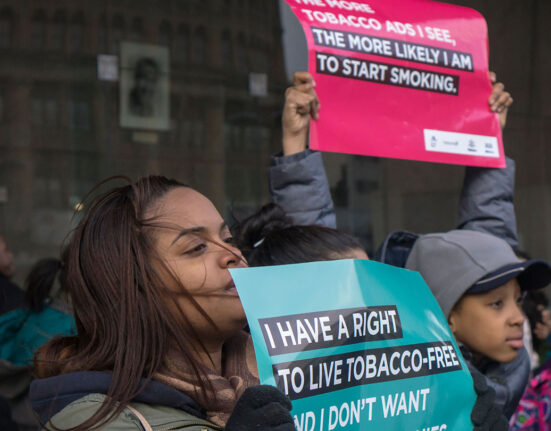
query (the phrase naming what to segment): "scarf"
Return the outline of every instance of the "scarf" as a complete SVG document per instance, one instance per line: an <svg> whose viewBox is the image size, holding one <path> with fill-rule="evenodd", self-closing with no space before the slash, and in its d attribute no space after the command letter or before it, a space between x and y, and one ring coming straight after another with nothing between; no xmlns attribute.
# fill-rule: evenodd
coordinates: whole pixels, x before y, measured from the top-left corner
<svg viewBox="0 0 551 431"><path fill-rule="evenodd" d="M259 384L258 373L252 340L250 335L242 330L239 334L227 340L223 347L222 358L222 375L204 365L200 367L200 371L206 376L214 391L214 395L207 386L207 397L203 395L188 362L183 358L175 353L170 354L166 366L162 371L155 374L154 379L183 392L198 402L206 411L207 419L217 425L224 427L234 408L235 404L246 388Z"/></svg>

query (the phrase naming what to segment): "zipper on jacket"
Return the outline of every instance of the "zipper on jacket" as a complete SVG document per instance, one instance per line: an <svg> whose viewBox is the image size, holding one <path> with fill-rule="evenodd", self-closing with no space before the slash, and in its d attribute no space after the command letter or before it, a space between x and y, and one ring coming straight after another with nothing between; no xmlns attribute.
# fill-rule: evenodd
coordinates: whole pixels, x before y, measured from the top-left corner
<svg viewBox="0 0 551 431"><path fill-rule="evenodd" d="M166 431L182 429L193 426L200 426L202 427L201 431L208 431L209 428L212 429L219 431L223 430L223 427L213 424L208 424L208 425L203 422L203 423L196 422L194 423L190 423L182 425L176 425L157 429L156 431Z"/></svg>

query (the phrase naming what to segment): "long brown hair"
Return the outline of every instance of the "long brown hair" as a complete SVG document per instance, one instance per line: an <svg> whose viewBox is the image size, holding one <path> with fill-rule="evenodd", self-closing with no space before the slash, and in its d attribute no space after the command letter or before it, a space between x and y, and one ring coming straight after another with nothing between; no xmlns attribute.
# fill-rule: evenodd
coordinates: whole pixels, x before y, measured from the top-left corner
<svg viewBox="0 0 551 431"><path fill-rule="evenodd" d="M54 339L35 354L35 369L38 377L43 378L76 371L112 371L112 378L105 402L91 418L70 430L86 430L99 427L118 415L145 386L139 382L143 378L147 383L164 364L168 351L176 347L190 365L204 395L208 389L208 381L196 359L196 346L202 344L184 315L177 319L166 303L170 293L161 280L170 272L156 252L151 228L168 228L157 224L154 217L148 217L158 200L175 187L188 187L177 181L160 176L149 176L127 185L115 188L93 199L67 245L66 266L66 283L73 305L77 330L77 336ZM182 291L212 325L211 320L182 286Z"/></svg>

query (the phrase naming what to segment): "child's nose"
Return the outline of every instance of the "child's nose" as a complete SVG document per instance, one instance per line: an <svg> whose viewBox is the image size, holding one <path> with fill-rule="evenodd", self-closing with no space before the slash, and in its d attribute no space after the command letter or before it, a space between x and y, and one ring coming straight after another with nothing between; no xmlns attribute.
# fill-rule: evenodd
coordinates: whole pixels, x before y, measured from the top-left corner
<svg viewBox="0 0 551 431"><path fill-rule="evenodd" d="M520 326L524 324L525 316L520 305L516 304L512 307L512 313L510 317L510 322L512 325L516 325Z"/></svg>

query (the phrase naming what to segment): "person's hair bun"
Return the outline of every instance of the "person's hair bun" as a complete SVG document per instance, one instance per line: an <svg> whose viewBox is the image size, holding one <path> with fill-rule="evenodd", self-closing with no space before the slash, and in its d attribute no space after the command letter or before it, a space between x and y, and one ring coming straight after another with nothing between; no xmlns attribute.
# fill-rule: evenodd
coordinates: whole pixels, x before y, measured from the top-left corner
<svg viewBox="0 0 551 431"><path fill-rule="evenodd" d="M274 203L268 203L262 207L255 213L237 224L233 230L236 241L236 245L243 251L250 250L254 248L256 244L263 241L272 232L286 228L292 225L292 221L280 206Z"/></svg>

